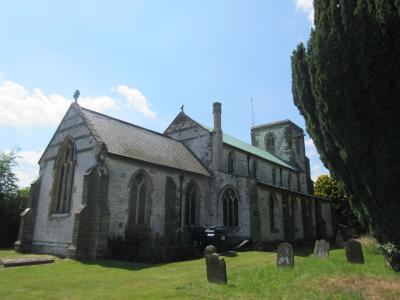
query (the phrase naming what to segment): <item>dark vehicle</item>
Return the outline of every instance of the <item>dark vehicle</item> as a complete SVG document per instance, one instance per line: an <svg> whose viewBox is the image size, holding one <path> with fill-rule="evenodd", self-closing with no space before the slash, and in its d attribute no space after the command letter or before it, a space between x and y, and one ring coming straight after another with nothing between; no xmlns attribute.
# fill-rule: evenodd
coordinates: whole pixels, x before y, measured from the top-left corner
<svg viewBox="0 0 400 300"><path fill-rule="evenodd" d="M216 247L218 252L226 252L226 239L227 241L225 229L222 227L218 227L200 226L192 228L191 239L196 247L203 251L206 246L211 245Z"/></svg>

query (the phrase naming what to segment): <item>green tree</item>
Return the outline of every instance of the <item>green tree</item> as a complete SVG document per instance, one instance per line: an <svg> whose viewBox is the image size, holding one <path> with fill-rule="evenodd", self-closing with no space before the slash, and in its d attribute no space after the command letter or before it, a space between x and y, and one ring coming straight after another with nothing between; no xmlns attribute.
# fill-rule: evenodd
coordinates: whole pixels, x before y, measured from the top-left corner
<svg viewBox="0 0 400 300"><path fill-rule="evenodd" d="M359 234L366 233L367 229L360 223L359 219L353 212L350 206L350 203L343 189L336 180L332 177L328 175L320 175L315 182L314 187L314 193L315 195L332 201L335 209L336 216L340 230L344 233L350 234L353 232Z"/></svg>
<svg viewBox="0 0 400 300"><path fill-rule="evenodd" d="M22 189L18 190L17 183L17 179L15 174L12 170L16 165L17 154L12 150L10 153L0 153L0 247L6 247L10 246L15 242L17 238L20 218L19 217L25 203L29 197L29 188Z"/></svg>
<svg viewBox="0 0 400 300"><path fill-rule="evenodd" d="M399 119L400 107L400 0L314 0L315 24L306 50L303 44L299 44L292 56L292 89L295 103L306 120L307 130L312 138L320 154L321 159L334 177L344 185L347 195L351 196L351 204L364 223L369 225L373 233L380 243L390 242L400 248L400 201L398 200L400 176L400 161L399 157L400 141Z"/></svg>

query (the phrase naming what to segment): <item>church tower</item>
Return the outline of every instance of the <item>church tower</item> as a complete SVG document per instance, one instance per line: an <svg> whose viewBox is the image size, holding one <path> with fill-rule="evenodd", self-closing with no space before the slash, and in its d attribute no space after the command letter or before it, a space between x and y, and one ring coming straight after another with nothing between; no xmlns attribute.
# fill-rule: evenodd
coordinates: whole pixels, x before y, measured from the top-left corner
<svg viewBox="0 0 400 300"><path fill-rule="evenodd" d="M306 175L308 190L311 191L312 185L310 174L309 160L305 154L304 130L289 120L285 120L256 126L251 128L251 135L252 145L267 151L294 166L302 173Z"/></svg>

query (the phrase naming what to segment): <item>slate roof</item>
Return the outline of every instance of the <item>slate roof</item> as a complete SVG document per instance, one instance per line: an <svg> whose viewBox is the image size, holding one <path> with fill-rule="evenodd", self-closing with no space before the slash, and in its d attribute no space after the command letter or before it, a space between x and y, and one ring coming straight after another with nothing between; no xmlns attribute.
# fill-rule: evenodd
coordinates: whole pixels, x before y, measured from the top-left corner
<svg viewBox="0 0 400 300"><path fill-rule="evenodd" d="M293 170L298 171L298 169L275 156L269 152L249 144L233 137L225 133L223 133L223 143L224 143L248 153L252 154L258 157L274 163ZM207 130L207 131L212 132L213 128L200 124L199 125L201 126Z"/></svg>
<svg viewBox="0 0 400 300"><path fill-rule="evenodd" d="M209 172L189 150L184 144L171 138L162 135L156 132L98 113L82 107L79 108L90 130L98 142L106 145L108 153L138 160L202 175L210 176Z"/></svg>

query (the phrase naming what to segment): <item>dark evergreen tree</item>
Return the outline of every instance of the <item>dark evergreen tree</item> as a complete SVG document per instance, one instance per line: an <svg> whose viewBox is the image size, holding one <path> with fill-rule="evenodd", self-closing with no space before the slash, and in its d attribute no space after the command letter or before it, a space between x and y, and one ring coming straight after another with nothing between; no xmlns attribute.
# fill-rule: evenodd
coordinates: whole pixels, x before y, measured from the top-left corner
<svg viewBox="0 0 400 300"><path fill-rule="evenodd" d="M30 192L29 188L22 189L18 190L17 185L17 179L15 173L11 170L16 164L16 155L12 150L11 153L0 153L0 247L10 247L17 240L20 218L20 214L23 208L24 203L28 200Z"/></svg>
<svg viewBox="0 0 400 300"><path fill-rule="evenodd" d="M344 186L347 194L352 196L351 205L364 223L369 225L372 232L381 244L390 242L400 248L400 201L399 197L400 179L400 7L400 0L314 0L315 24L306 50L303 44L298 45L292 56L292 89L295 103L305 118L307 129L315 144L325 165Z"/></svg>

